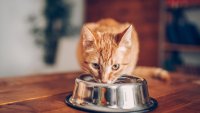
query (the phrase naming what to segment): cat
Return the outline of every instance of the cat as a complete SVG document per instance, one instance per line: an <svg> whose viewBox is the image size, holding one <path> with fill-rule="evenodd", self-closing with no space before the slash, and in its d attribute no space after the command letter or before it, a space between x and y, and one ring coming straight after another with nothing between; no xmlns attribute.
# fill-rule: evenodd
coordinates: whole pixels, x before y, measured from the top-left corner
<svg viewBox="0 0 200 113"><path fill-rule="evenodd" d="M138 59L139 49L139 45L138 36L132 24L128 23L120 23L112 19L103 19L95 23L86 23L83 27L81 33L80 40L78 45L77 54L79 63L84 73L91 74L96 82L105 83L111 84L115 82L120 76L125 74L128 75L134 75L139 76L144 78L148 77L154 77L159 78L163 80L169 80L170 78L168 72L160 68L152 67L144 67L136 66Z"/></svg>

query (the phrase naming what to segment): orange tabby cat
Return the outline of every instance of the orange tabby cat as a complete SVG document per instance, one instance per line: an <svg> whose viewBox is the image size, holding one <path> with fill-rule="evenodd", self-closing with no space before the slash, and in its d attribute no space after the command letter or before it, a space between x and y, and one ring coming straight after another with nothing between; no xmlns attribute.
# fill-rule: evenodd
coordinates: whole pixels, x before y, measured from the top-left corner
<svg viewBox="0 0 200 113"><path fill-rule="evenodd" d="M112 19L104 19L96 23L88 23L84 25L82 29L81 36L78 47L78 59L81 67L84 72L87 73L92 74L94 78L97 82L106 83L112 83L123 74L141 76L145 78L147 76L160 78L164 80L168 80L169 78L168 72L160 68L139 67L135 67L138 59L139 48L139 44L137 34L133 26L129 23L122 23L124 24L119 23Z"/></svg>

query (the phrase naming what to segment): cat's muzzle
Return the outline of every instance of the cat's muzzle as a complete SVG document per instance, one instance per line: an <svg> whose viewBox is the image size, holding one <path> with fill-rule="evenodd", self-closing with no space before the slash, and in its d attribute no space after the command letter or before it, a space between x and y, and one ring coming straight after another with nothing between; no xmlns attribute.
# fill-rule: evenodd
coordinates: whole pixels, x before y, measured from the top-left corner
<svg viewBox="0 0 200 113"><path fill-rule="evenodd" d="M73 93L70 95L68 95L65 101L69 106L76 108L80 110L88 111L93 112L144 112L149 111L154 109L157 105L157 101L149 96L148 90L147 83L145 79L131 76L123 76L118 79L114 84L110 84L96 83L90 75L84 74L75 79L75 85Z"/></svg>

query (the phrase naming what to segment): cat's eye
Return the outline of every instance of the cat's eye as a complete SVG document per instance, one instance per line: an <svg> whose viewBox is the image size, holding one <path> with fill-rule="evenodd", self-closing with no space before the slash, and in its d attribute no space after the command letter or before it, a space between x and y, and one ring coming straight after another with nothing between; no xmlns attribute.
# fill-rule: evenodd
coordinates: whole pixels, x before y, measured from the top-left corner
<svg viewBox="0 0 200 113"><path fill-rule="evenodd" d="M92 63L92 67L95 69L100 69L100 65L96 63Z"/></svg>
<svg viewBox="0 0 200 113"><path fill-rule="evenodd" d="M119 64L115 64L112 66L112 70L118 70L120 66Z"/></svg>

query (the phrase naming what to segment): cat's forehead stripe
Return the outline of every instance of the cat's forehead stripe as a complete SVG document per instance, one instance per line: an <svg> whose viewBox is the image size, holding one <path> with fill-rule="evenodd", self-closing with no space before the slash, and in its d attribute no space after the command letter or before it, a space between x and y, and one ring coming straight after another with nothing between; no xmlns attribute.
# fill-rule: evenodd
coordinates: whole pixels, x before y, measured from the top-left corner
<svg viewBox="0 0 200 113"><path fill-rule="evenodd" d="M101 36L99 41L98 39L98 43L97 41L99 47L100 57L102 59L100 59L103 64L103 62L107 63L111 63L109 62L112 57L113 52L116 48L116 44L114 40L114 36L115 35L106 33L102 35Z"/></svg>

